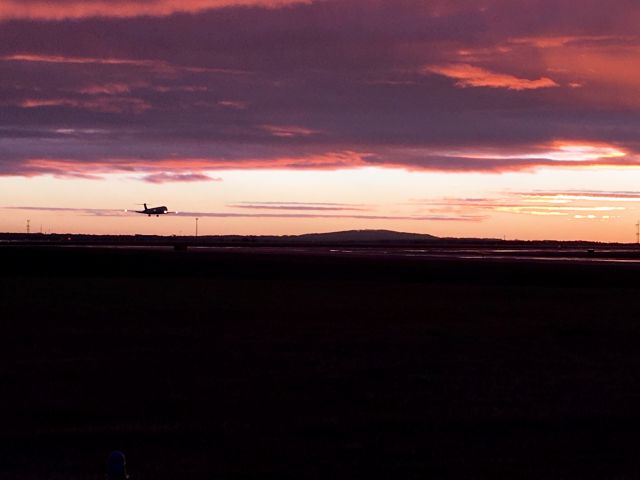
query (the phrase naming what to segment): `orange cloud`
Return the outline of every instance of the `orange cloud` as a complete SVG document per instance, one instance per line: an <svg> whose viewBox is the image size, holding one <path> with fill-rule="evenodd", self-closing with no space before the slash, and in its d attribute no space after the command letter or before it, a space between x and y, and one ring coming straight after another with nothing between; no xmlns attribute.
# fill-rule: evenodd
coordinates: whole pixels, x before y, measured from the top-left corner
<svg viewBox="0 0 640 480"><path fill-rule="evenodd" d="M569 191L567 192L545 192L525 193L521 194L525 201L545 203L569 203L577 201L612 202L627 202L640 203L640 192L620 192L616 191L608 192L586 191Z"/></svg>
<svg viewBox="0 0 640 480"><path fill-rule="evenodd" d="M623 207L605 206L576 207L552 206L554 207L540 206L531 206L522 205L518 206L498 206L493 209L496 211L511 213L529 214L546 215L568 215L572 212L610 212L627 210Z"/></svg>
<svg viewBox="0 0 640 480"><path fill-rule="evenodd" d="M503 160L525 159L534 160L539 159L568 164L577 163L592 164L600 162L604 164L616 164L615 159L625 159L629 154L616 146L603 143L595 143L560 141L555 141L548 144L533 146L526 150L503 153L499 150L492 150L485 152L467 151L441 152L445 156L451 156L482 160L498 159Z"/></svg>
<svg viewBox="0 0 640 480"><path fill-rule="evenodd" d="M580 195L573 196L565 195L561 192L556 193L561 200L556 200L555 193L509 193L504 196L496 198L448 198L436 200L413 200L418 204L428 206L430 212L438 211L444 208L454 212L480 213L488 211L511 214L541 216L569 217L577 219L609 219L616 218L614 214L624 212L628 208L621 206L601 205L596 202L603 199L608 200L603 196L611 194L607 192L592 192L594 198L587 198ZM541 205L537 203L548 203L552 205Z"/></svg>
<svg viewBox="0 0 640 480"><path fill-rule="evenodd" d="M571 104L637 107L639 103L638 95L640 80L640 69L636 60L640 57L640 43L637 37L621 35L578 35L574 36L536 36L511 38L500 44L492 46L460 49L455 52L459 61L450 65L428 67L432 73L437 73L459 79L459 86L474 86L474 82L484 83L484 76L470 63L479 64L499 61L500 68L507 71L521 67L523 57L529 59L529 67L535 71L553 74L555 86L562 85L571 88L560 99ZM544 77L533 82L550 81Z"/></svg>
<svg viewBox="0 0 640 480"><path fill-rule="evenodd" d="M624 46L620 45L612 46L592 47L572 46L568 45L561 48L550 48L542 50L542 57L548 69L568 72L581 80L589 80L632 87L636 87L640 78L640 69L637 65L637 60L640 54L640 47L636 45Z"/></svg>
<svg viewBox="0 0 640 480"><path fill-rule="evenodd" d="M49 63L57 63L80 64L95 63L113 65L130 65L152 67L162 66L165 63L149 60L137 60L114 58L104 58L82 57L51 55L23 54L15 54L2 57L0 59L6 61L34 62Z"/></svg>
<svg viewBox="0 0 640 480"><path fill-rule="evenodd" d="M519 78L512 75L499 73L495 72L468 64L460 63L455 64L435 65L428 66L423 69L423 73L432 73L445 76L456 80L456 85L463 88L468 87L477 87L500 88L519 91L524 90L532 90L544 88L558 87L559 85L551 79L546 77L542 77L536 80L532 80Z"/></svg>
<svg viewBox="0 0 640 480"><path fill-rule="evenodd" d="M601 42L607 42L619 40L623 37L608 35L568 35L560 36L542 36L520 37L510 39L508 43L512 45L527 45L542 49L547 48L565 47L571 44L585 44Z"/></svg>
<svg viewBox="0 0 640 480"><path fill-rule="evenodd" d="M62 159L36 158L25 160L23 164L24 168L20 175L26 177L47 174L58 176L83 178L88 172L98 179L100 175L119 173L162 173L166 175L182 174L186 169L191 174L195 174L205 171L227 169L300 169L333 170L367 166L364 158L366 154L349 151L344 151L303 157L282 157L267 159L245 159L240 162L232 159L200 158L153 159L131 158L78 161Z"/></svg>
<svg viewBox="0 0 640 480"><path fill-rule="evenodd" d="M67 2L62 6L55 2L45 1L3 0L0 4L0 21L16 19L36 19L53 20L76 19L92 17L126 17L149 16L165 16L181 12L195 12L212 9L237 6L252 6L268 8L277 8L292 4L302 3L307 4L313 0L183 0L179 1L171 0L157 0L141 2L137 1L117 2L109 0L78 0Z"/></svg>

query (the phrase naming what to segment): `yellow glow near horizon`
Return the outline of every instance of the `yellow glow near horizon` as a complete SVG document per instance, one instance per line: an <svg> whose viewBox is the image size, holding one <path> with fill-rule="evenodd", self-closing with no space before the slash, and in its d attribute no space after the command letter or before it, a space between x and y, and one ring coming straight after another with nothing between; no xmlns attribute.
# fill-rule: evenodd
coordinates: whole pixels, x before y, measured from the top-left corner
<svg viewBox="0 0 640 480"><path fill-rule="evenodd" d="M213 177L221 177L219 182L168 183L156 184L142 182L134 174L110 174L102 180L62 179L49 177L0 177L0 231L25 232L27 218L31 220L31 231L66 233L192 235L194 230L194 219L186 214L150 218L136 214L119 214L125 209L136 209L136 204L165 205L172 211L213 213L232 216L224 217L201 216L199 227L200 234L271 234L278 235L354 229L387 229L445 236L535 239L581 239L607 241L633 241L636 221L640 213L632 198L617 198L614 191L634 192L637 182L635 176L619 169L602 170L548 169L530 173L515 172L499 174L417 172L398 169L361 168L335 171L285 170L227 170L207 172ZM344 210L278 209L267 204L256 211L238 204L264 202L312 204L345 204ZM545 199L554 192L563 203L546 207L526 203L532 199ZM78 210L45 210L51 208L104 209L115 213L104 216ZM491 207L491 203L506 198L518 203L511 205ZM612 205L611 201L624 201L624 207ZM5 207L34 207L28 211ZM548 215L532 215L531 212L542 212ZM602 197L585 192L601 192ZM573 195L571 190L586 193ZM484 203L469 200L484 199Z"/></svg>
<svg viewBox="0 0 640 480"><path fill-rule="evenodd" d="M626 157L626 153L612 146L604 145L575 144L562 142L557 142L552 145L553 149L542 153L543 158L548 158L552 160L563 161L591 161L603 159L619 158Z"/></svg>
<svg viewBox="0 0 640 480"><path fill-rule="evenodd" d="M558 141L547 145L542 145L536 148L535 151L525 151L509 153L490 152L490 153L460 152L448 154L444 152L444 155L451 156L461 156L466 158L479 159L500 159L504 160L523 159L546 159L561 162L589 162L608 159L623 158L627 156L627 153L612 145L600 144L587 144L562 141ZM603 166L603 168L609 168L609 166Z"/></svg>

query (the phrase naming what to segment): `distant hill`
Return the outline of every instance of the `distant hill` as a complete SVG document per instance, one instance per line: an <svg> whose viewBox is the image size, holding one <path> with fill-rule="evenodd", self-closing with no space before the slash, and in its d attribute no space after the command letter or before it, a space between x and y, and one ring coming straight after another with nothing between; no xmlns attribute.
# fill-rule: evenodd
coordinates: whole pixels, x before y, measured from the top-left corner
<svg viewBox="0 0 640 480"><path fill-rule="evenodd" d="M292 237L297 240L323 242L383 242L406 241L420 241L437 240L438 237L427 234L423 234L400 232L385 230L351 230L335 232L302 234Z"/></svg>
<svg viewBox="0 0 640 480"><path fill-rule="evenodd" d="M196 237L189 235L182 236L170 235L106 235L71 233L49 234L0 232L0 247L4 245L86 245L109 246L118 245L141 246L165 246L188 245L207 246L228 245L251 246L257 245L274 246L338 244L342 243L356 245L361 244L370 246L376 243L391 245L415 244L426 243L430 246L449 247L468 247L533 248L596 248L601 249L607 246L618 248L628 248L637 252L637 243L607 243L588 241L532 240L506 240L493 238L453 237L438 237L427 234L410 233L385 230L351 230L347 231L278 236L272 235L207 235Z"/></svg>

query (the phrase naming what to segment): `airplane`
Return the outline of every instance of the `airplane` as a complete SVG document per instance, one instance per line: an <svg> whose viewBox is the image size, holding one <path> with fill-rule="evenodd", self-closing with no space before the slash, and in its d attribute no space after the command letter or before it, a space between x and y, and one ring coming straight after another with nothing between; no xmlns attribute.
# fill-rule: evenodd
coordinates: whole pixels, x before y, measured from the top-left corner
<svg viewBox="0 0 640 480"><path fill-rule="evenodd" d="M165 206L154 207L148 208L146 203L144 203L144 210L140 210L140 211L135 210L132 212L143 214L145 214L149 216L156 215L158 218L160 214L177 213L179 212L169 212L167 207ZM125 210L126 213L129 210Z"/></svg>

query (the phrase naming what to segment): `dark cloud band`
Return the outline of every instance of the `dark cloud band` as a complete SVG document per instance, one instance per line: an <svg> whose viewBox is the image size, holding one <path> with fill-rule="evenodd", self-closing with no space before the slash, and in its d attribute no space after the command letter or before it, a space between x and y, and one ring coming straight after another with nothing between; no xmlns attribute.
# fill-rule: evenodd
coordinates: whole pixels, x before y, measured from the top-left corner
<svg viewBox="0 0 640 480"><path fill-rule="evenodd" d="M640 8L627 1L609 5L593 0L581 2L581 16L575 16L575 2L567 0L399 1L331 0L305 1L214 0L129 2L75 1L57 2L55 16L46 1L5 1L0 9L0 175L51 175L94 179L105 173L132 172L149 182L206 180L208 170L235 168L335 169L371 166L455 172L492 172L605 165L636 167L640 150L639 70L635 67L640 48L636 27Z"/></svg>

